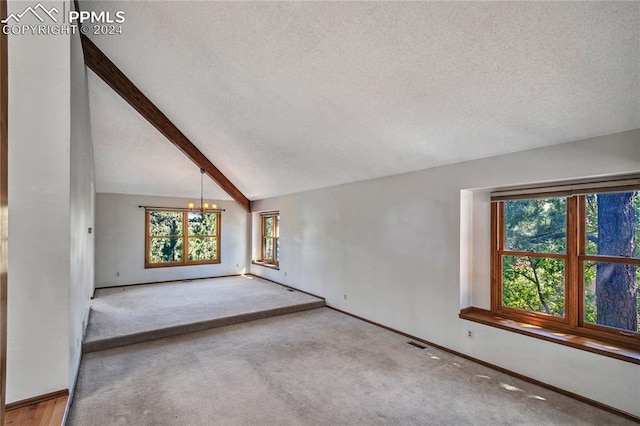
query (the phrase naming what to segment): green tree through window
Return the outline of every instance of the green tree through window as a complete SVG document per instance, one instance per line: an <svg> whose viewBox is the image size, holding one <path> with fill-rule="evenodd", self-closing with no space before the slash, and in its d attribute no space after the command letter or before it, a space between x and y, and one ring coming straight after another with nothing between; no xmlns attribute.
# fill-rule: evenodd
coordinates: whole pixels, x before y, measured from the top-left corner
<svg viewBox="0 0 640 426"><path fill-rule="evenodd" d="M508 201L504 203L505 249L514 253L503 257L503 305L509 307L543 313L564 318L565 292L566 234L566 198L546 198L542 199ZM547 256L559 254L560 258ZM528 253L522 256L522 252Z"/></svg>
<svg viewBox="0 0 640 426"><path fill-rule="evenodd" d="M278 212L261 213L261 262L277 265L279 264L279 237L280 217Z"/></svg>
<svg viewBox="0 0 640 426"><path fill-rule="evenodd" d="M640 248L636 238L640 233L640 191L605 194L589 194L586 198L586 254L596 256L592 260L584 262L585 304L585 322L633 331L637 331L640 315L640 305L638 301L638 282L640 278L640 269L637 264L625 262L607 262L609 257L613 257L625 259L640 258Z"/></svg>
<svg viewBox="0 0 640 426"><path fill-rule="evenodd" d="M579 329L585 333L606 332L633 338L639 341L640 305L638 294L638 283L640 279L640 248L637 239L640 234L640 191L633 191L511 200L494 202L495 240L494 266L496 270L493 288L497 295L492 310L527 322Z"/></svg>
<svg viewBox="0 0 640 426"><path fill-rule="evenodd" d="M146 215L146 246L145 267L178 266L196 264L219 263L220 259L219 237L220 233L220 212L202 213L185 211L147 210Z"/></svg>

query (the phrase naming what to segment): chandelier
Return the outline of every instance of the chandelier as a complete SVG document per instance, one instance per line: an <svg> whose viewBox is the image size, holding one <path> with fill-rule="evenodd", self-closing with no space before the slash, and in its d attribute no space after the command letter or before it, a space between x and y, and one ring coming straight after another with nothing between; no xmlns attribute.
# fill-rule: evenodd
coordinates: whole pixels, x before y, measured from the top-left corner
<svg viewBox="0 0 640 426"><path fill-rule="evenodd" d="M214 204L205 203L203 197L203 178L205 173L205 169L200 169L201 175L201 189L200 206L196 207L194 202L188 203L188 207L189 211L204 213L209 211L218 210L218 205Z"/></svg>

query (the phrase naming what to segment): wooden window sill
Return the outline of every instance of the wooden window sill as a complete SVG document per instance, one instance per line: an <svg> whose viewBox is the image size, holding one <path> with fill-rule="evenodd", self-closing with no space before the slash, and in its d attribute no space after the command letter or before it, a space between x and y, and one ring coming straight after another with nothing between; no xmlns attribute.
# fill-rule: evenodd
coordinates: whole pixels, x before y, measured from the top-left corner
<svg viewBox="0 0 640 426"><path fill-rule="evenodd" d="M186 263L169 263L145 264L145 269L161 268L172 267L186 267L193 266L212 265L219 264L222 262L218 259L219 260L205 261L193 261Z"/></svg>
<svg viewBox="0 0 640 426"><path fill-rule="evenodd" d="M509 331L586 351L640 365L640 349L606 341L577 335L566 332L538 326L504 318L494 314L487 310L474 307L461 309L459 316L460 318Z"/></svg>
<svg viewBox="0 0 640 426"><path fill-rule="evenodd" d="M277 270L279 270L280 269L278 265L271 264L255 260L254 259L251 263L255 265L261 266L272 269Z"/></svg>

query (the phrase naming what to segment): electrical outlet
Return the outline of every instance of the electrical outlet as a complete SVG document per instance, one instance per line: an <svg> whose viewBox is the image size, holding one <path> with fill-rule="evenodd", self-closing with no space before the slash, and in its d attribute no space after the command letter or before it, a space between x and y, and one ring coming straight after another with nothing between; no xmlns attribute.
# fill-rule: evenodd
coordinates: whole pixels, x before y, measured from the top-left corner
<svg viewBox="0 0 640 426"><path fill-rule="evenodd" d="M471 330L467 330L467 336L469 339L473 339L474 337L474 332Z"/></svg>
<svg viewBox="0 0 640 426"><path fill-rule="evenodd" d="M344 300L347 300L347 294L344 294L343 298L344 296Z"/></svg>
<svg viewBox="0 0 640 426"><path fill-rule="evenodd" d="M239 264L236 264L236 267L239 267Z"/></svg>
<svg viewBox="0 0 640 426"><path fill-rule="evenodd" d="M117 276L115 277L117 277L121 276L120 275L119 271L118 273L117 271L115 275Z"/></svg>
<svg viewBox="0 0 640 426"><path fill-rule="evenodd" d="M287 276L287 272L284 273L285 277Z"/></svg>

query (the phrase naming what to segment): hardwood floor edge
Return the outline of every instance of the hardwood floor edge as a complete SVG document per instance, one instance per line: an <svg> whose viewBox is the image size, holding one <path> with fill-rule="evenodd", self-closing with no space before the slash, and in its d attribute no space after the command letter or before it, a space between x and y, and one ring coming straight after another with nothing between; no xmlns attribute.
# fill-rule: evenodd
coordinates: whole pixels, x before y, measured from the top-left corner
<svg viewBox="0 0 640 426"><path fill-rule="evenodd" d="M25 407L30 405L34 405L51 400L61 397L65 397L69 395L69 388L60 390L41 395L36 396L22 400L17 401L9 404L6 404L5 408L5 412L14 410Z"/></svg>
<svg viewBox="0 0 640 426"><path fill-rule="evenodd" d="M326 307L333 310L363 321L390 331L408 338L436 348L492 369L515 378L543 388L603 410L640 424L640 417L634 415L608 405L552 385L546 383L504 368L437 344L417 337L390 327L340 309L327 305Z"/></svg>

